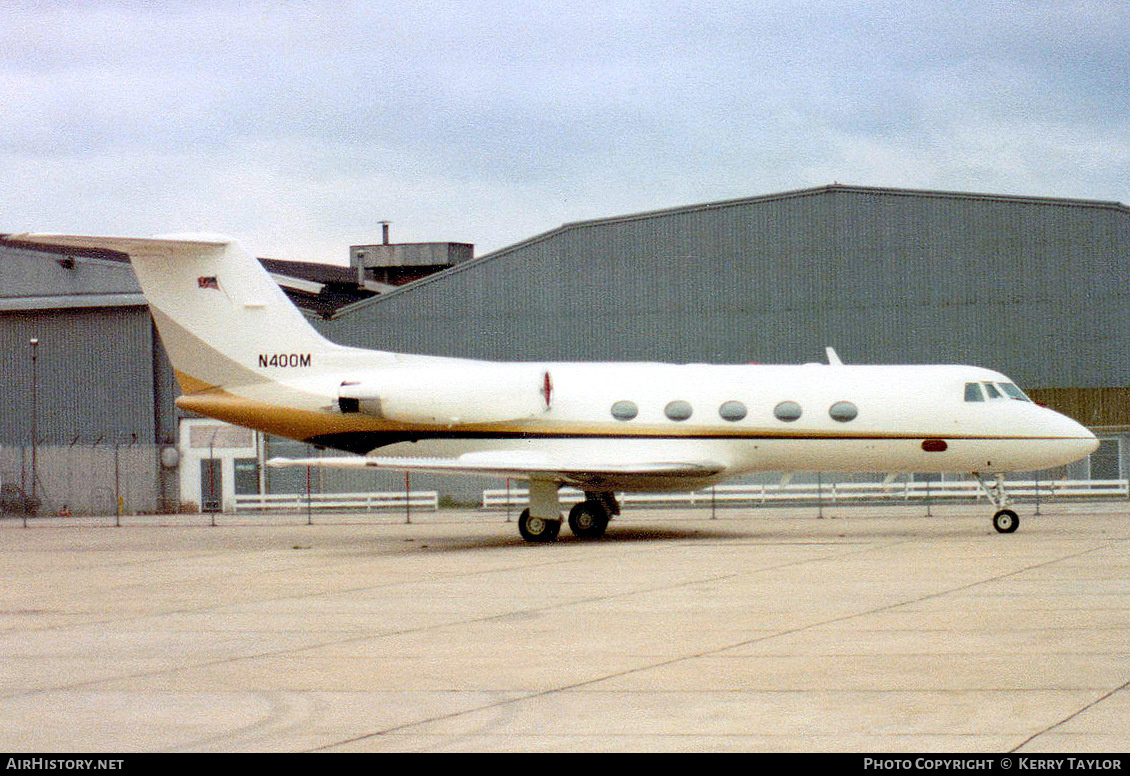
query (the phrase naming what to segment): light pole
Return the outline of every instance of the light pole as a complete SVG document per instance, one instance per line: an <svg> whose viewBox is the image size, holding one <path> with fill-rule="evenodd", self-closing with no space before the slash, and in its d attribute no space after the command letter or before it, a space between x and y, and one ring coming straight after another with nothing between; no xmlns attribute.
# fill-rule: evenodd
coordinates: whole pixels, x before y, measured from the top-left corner
<svg viewBox="0 0 1130 776"><path fill-rule="evenodd" d="M37 466L38 424L38 381L37 352L39 340L33 337L30 341L32 357L32 416L31 420L32 464L31 498L33 503L37 500L37 485L38 477Z"/></svg>
<svg viewBox="0 0 1130 776"><path fill-rule="evenodd" d="M215 470L216 462L214 456L214 444L217 433L221 430L222 426L217 425L212 432L209 444L209 497L211 501L208 508L211 514L211 527L216 527L215 484ZM222 486L222 468L221 470L221 488ZM221 496L221 505L222 503L222 494Z"/></svg>

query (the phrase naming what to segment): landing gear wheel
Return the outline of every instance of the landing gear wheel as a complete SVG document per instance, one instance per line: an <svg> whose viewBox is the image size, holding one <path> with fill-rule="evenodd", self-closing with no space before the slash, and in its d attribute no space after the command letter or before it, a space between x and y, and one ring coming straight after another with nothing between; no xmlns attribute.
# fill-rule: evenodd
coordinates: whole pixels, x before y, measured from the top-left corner
<svg viewBox="0 0 1130 776"><path fill-rule="evenodd" d="M570 511L568 521L572 533L579 538L586 539L600 539L605 533L609 520L609 515L604 505L599 500L591 499L576 504Z"/></svg>
<svg viewBox="0 0 1130 776"><path fill-rule="evenodd" d="M1009 509L1002 509L995 514L992 520L994 529L1000 533L1012 533L1017 530L1019 523L1019 519L1017 513Z"/></svg>
<svg viewBox="0 0 1130 776"><path fill-rule="evenodd" d="M521 536L526 542L547 543L557 540L560 529L560 520L545 519L530 516L530 512L528 508L521 513L518 521L518 525Z"/></svg>

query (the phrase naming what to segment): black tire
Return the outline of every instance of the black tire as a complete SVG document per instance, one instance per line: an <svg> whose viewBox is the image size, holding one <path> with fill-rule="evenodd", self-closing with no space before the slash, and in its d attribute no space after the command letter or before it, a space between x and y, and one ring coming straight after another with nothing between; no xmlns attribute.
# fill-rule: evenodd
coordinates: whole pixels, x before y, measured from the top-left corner
<svg viewBox="0 0 1130 776"><path fill-rule="evenodd" d="M536 518L531 518L528 508L521 513L518 522L519 531L524 541L536 543L548 543L556 540L560 530L560 520L556 520Z"/></svg>
<svg viewBox="0 0 1130 776"><path fill-rule="evenodd" d="M592 499L576 504L570 511L568 521L572 533L579 538L586 539L599 539L605 534L609 520L609 516L603 504L599 500Z"/></svg>
<svg viewBox="0 0 1130 776"><path fill-rule="evenodd" d="M994 529L998 532L1003 534L1007 534L1015 532L1019 525L1019 519L1017 513L1008 509L1002 509L995 514L992 520Z"/></svg>

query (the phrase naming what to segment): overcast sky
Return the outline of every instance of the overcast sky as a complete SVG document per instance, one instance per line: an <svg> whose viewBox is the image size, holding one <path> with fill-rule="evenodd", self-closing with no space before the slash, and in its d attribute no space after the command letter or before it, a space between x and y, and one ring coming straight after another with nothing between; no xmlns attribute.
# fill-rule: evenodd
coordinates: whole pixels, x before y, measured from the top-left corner
<svg viewBox="0 0 1130 776"><path fill-rule="evenodd" d="M0 8L0 231L44 230L140 236L180 230L234 234L261 256L346 263L349 244L380 240L379 220L390 220L393 241L472 241L480 255L571 221L840 183L1130 201L1130 4L1124 0L951 1L616 2L507 0L328 2L76 2L6 0Z"/></svg>

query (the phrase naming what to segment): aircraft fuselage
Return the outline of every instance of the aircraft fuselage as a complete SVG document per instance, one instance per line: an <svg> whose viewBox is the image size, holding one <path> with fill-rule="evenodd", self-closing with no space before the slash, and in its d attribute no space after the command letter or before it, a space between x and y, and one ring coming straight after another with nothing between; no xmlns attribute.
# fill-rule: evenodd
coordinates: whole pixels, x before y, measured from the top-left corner
<svg viewBox="0 0 1130 776"><path fill-rule="evenodd" d="M550 457L617 460L707 460L721 464L720 478L756 471L997 472L1043 469L1071 462L1094 449L1094 436L1078 423L1027 400L1006 376L994 371L967 366L724 365L637 363L498 363L438 358L374 370L356 369L303 378L293 374L303 368L287 366L280 381L228 388L224 396L190 395L181 399L181 406L241 424L330 447L388 457L455 457L474 451L537 451ZM688 477L604 477L605 484L620 491L688 487ZM426 398L420 410L409 401L416 395Z"/></svg>

